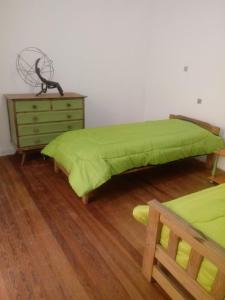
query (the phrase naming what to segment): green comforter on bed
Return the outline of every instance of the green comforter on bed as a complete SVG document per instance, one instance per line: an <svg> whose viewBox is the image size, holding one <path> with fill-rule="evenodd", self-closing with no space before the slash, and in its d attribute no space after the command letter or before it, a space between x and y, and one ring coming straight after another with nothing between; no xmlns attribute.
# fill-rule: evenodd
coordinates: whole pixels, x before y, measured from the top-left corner
<svg viewBox="0 0 225 300"><path fill-rule="evenodd" d="M164 203L164 205L188 222L202 233L216 242L225 249L225 184L221 184L221 185L203 190L199 192L195 193ZM211 262L204 258L197 279L200 285L208 291L210 291L217 272L217 268ZM191 247L184 240L179 243L176 259L177 263L184 268L186 268L188 263ZM133 212L135 219L144 224L147 224L148 219L149 205L140 205L135 208ZM163 226L160 243L166 249L168 245L169 235L169 227Z"/></svg>
<svg viewBox="0 0 225 300"><path fill-rule="evenodd" d="M146 122L111 126L78 130L66 132L59 136L47 145L42 151L43 154L52 157L68 171L69 175L69 181L72 187L79 196L82 196L98 187L107 181L114 175L119 174L129 169L149 165L156 165L188 157L206 154L210 153L217 149L223 148L224 142L220 137L216 136L194 124L189 122L173 119L168 120L152 121Z"/></svg>

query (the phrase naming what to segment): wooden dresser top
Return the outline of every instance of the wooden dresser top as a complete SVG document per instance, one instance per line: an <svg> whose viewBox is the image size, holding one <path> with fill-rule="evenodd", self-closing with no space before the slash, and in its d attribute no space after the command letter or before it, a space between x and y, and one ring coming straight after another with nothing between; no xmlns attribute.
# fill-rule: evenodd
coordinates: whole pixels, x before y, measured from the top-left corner
<svg viewBox="0 0 225 300"><path fill-rule="evenodd" d="M67 92L63 94L65 95L63 96L62 96L58 93L53 93L43 94L39 96L37 96L34 94L27 94L29 93L23 94L6 94L4 95L7 100L20 100L31 99L35 100L48 99L53 99L55 98L60 99L75 98L73 99L80 98L86 98L86 96L73 92Z"/></svg>

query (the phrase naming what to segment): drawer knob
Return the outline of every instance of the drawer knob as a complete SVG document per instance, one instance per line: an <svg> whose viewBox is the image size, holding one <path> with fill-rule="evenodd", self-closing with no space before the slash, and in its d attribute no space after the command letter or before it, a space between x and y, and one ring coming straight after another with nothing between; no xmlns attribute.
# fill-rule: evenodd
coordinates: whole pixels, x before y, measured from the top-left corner
<svg viewBox="0 0 225 300"><path fill-rule="evenodd" d="M71 115L67 115L67 118L70 119L71 119Z"/></svg>
<svg viewBox="0 0 225 300"><path fill-rule="evenodd" d="M33 109L37 109L37 105L33 105L32 107Z"/></svg>
<svg viewBox="0 0 225 300"><path fill-rule="evenodd" d="M67 128L69 129L67 130L70 130L72 129L72 126L70 125L69 124Z"/></svg>
<svg viewBox="0 0 225 300"><path fill-rule="evenodd" d="M38 121L38 117L36 116L34 116L33 119L33 121Z"/></svg>
<svg viewBox="0 0 225 300"><path fill-rule="evenodd" d="M71 103L67 103L67 107L71 107Z"/></svg>

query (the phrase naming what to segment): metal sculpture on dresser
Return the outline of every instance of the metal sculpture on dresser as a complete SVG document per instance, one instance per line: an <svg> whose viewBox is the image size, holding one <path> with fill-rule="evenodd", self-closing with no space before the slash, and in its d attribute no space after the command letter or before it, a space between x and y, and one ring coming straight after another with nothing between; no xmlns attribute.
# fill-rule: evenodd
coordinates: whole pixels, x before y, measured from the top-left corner
<svg viewBox="0 0 225 300"><path fill-rule="evenodd" d="M43 93L46 93L48 89L57 88L60 95L62 96L64 95L63 90L59 83L52 80L54 73L53 62L43 51L36 47L27 47L20 52L17 56L16 65L17 70L20 76L24 81L26 83L33 87L41 87L41 91L36 94L37 97Z"/></svg>

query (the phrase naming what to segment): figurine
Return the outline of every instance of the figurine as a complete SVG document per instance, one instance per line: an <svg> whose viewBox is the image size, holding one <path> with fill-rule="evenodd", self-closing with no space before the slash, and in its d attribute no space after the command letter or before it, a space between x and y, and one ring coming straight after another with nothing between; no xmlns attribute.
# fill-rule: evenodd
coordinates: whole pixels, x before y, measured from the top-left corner
<svg viewBox="0 0 225 300"><path fill-rule="evenodd" d="M51 81L46 79L41 75L41 71L39 67L38 68L38 64L41 58L38 58L35 63L35 71L37 75L40 79L42 81L41 86L41 91L35 96L38 96L43 93L46 93L47 91L47 89L57 88L60 95L63 96L64 94L63 90L59 83L57 82Z"/></svg>

